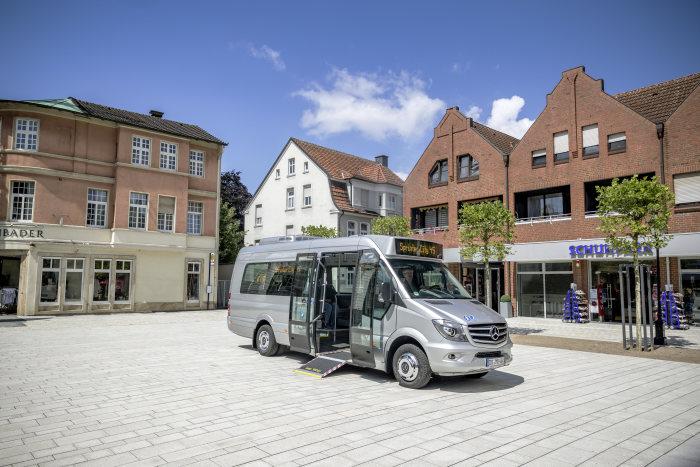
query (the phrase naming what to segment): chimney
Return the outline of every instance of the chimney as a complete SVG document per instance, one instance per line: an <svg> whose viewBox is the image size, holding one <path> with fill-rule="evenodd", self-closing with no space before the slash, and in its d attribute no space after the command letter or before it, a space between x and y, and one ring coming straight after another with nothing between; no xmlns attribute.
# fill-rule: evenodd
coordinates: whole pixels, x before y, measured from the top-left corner
<svg viewBox="0 0 700 467"><path fill-rule="evenodd" d="M158 118L162 118L164 114L162 111L154 110L150 110L149 113L152 116Z"/></svg>
<svg viewBox="0 0 700 467"><path fill-rule="evenodd" d="M388 156L386 155L379 155L375 157L375 161L385 167L388 167Z"/></svg>

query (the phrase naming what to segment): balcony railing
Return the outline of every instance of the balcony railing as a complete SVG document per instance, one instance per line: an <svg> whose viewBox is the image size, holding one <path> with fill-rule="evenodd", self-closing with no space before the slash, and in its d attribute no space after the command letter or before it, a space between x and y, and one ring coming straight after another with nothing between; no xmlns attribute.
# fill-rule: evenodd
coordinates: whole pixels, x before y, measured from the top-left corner
<svg viewBox="0 0 700 467"><path fill-rule="evenodd" d="M433 227L423 228L412 229L412 233L420 235L427 234L435 234L433 233L448 231L448 226L441 226L437 227Z"/></svg>
<svg viewBox="0 0 700 467"><path fill-rule="evenodd" d="M552 215L542 216L523 218L516 219L515 223L519 225L522 224L548 223L567 220L571 220L571 214L569 213L567 214L556 214Z"/></svg>

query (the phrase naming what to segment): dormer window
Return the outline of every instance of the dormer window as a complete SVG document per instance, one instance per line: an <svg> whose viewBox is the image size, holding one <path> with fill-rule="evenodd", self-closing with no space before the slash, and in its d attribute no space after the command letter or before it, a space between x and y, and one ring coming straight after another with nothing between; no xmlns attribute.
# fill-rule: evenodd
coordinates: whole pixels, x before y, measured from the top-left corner
<svg viewBox="0 0 700 467"><path fill-rule="evenodd" d="M473 156L469 155L464 155L459 157L459 180L471 180L478 179L479 173L479 163Z"/></svg>
<svg viewBox="0 0 700 467"><path fill-rule="evenodd" d="M446 159L438 161L430 172L429 175L429 185L433 186L442 184L448 182L448 166L447 161Z"/></svg>

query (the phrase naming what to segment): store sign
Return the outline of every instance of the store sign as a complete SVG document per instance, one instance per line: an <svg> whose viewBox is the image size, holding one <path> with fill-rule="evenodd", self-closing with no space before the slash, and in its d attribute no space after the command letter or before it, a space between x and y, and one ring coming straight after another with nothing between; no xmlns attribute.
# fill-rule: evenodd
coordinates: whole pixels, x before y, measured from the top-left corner
<svg viewBox="0 0 700 467"><path fill-rule="evenodd" d="M45 238L43 229L31 228L13 228L4 227L0 228L0 232L2 239L8 239L6 240L17 239L44 238Z"/></svg>
<svg viewBox="0 0 700 467"><path fill-rule="evenodd" d="M631 251L621 250L615 249L606 243L600 244L573 245L568 247L570 256L574 258L602 256L631 256ZM640 246L637 253L641 256L648 255L653 255L654 253L652 248L648 246Z"/></svg>
<svg viewBox="0 0 700 467"><path fill-rule="evenodd" d="M441 244L432 242L409 239L396 239L395 244L396 254L422 257L433 258L442 258L443 249Z"/></svg>

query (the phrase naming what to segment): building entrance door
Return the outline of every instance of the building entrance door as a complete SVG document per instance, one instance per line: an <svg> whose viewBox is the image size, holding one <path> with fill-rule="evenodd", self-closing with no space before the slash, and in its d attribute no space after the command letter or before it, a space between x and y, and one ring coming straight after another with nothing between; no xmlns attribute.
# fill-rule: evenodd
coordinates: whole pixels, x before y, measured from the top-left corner
<svg viewBox="0 0 700 467"><path fill-rule="evenodd" d="M468 292L475 298L483 303L486 303L486 283L484 275L484 269L483 265L478 265L474 263L467 263L462 265L462 282ZM502 288L503 267L503 263L491 263L490 267L492 292L491 293L492 309L497 310Z"/></svg>
<svg viewBox="0 0 700 467"><path fill-rule="evenodd" d="M7 314L16 314L17 310L17 302L19 291L19 282L21 257L8 257L0 256L0 313Z"/></svg>

